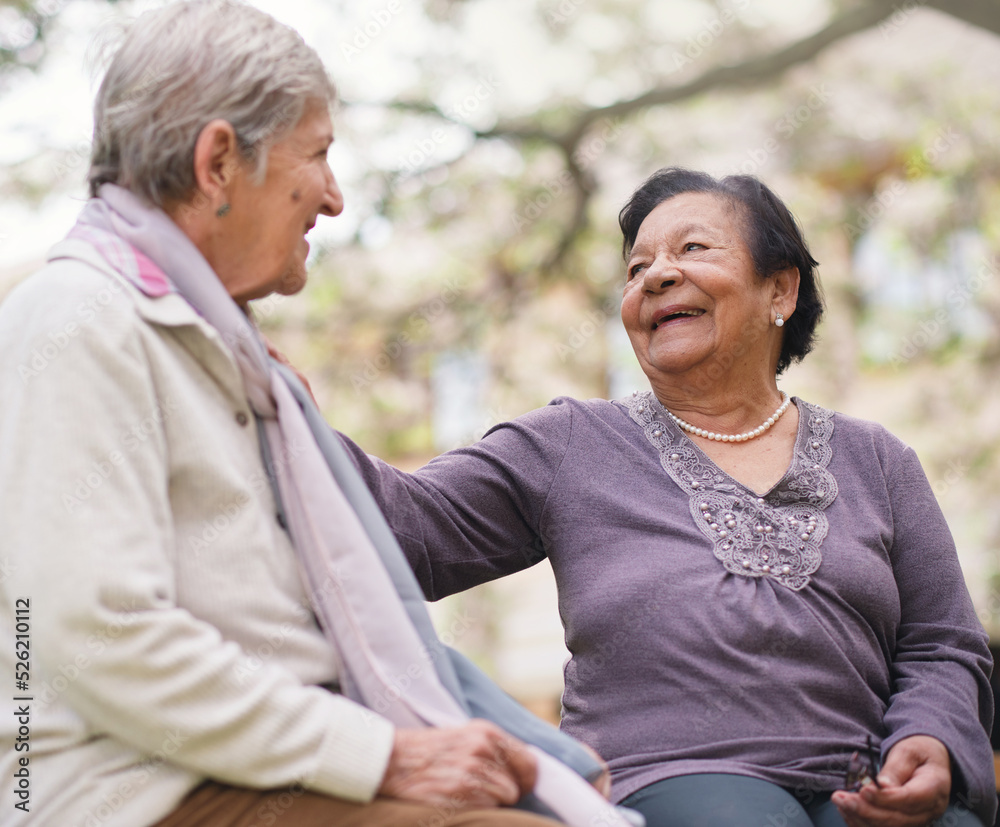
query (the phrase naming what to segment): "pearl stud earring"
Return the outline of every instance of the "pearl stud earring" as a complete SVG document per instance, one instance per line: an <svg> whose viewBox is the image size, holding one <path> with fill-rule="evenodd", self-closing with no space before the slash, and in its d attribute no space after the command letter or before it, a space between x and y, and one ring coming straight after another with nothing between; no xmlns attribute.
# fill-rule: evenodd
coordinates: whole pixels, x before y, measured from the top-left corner
<svg viewBox="0 0 1000 827"><path fill-rule="evenodd" d="M774 323L776 327L782 327L784 324L783 313L777 313L776 318Z"/></svg>

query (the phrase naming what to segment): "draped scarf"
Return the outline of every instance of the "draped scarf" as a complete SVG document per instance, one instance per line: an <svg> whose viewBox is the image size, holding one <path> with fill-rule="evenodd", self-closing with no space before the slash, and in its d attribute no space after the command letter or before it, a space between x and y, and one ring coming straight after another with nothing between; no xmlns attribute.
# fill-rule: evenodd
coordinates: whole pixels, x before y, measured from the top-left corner
<svg viewBox="0 0 1000 827"><path fill-rule="evenodd" d="M259 333L193 243L163 211L148 206L122 187L105 183L85 207L70 235L92 244L113 268L149 296L177 292L218 332L234 356L261 433L262 453L300 563L313 612L344 667L339 679L345 695L403 728L461 726L473 715L487 717L527 742L539 765L535 791L521 805L554 817L573 827L628 827L638 815L608 804L578 772L593 771L597 765L571 738L535 720L436 637L415 581L389 528L353 466L313 405L294 378L270 359Z"/></svg>

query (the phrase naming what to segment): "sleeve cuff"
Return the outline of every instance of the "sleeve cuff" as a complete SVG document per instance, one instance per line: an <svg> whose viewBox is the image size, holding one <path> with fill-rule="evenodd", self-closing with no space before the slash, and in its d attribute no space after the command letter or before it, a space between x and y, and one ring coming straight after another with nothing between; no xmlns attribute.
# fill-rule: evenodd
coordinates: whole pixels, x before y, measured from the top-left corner
<svg viewBox="0 0 1000 827"><path fill-rule="evenodd" d="M387 719L341 696L335 696L329 728L320 748L314 776L306 781L306 786L335 797L362 803L370 802L374 798L383 778L394 745L395 727Z"/></svg>

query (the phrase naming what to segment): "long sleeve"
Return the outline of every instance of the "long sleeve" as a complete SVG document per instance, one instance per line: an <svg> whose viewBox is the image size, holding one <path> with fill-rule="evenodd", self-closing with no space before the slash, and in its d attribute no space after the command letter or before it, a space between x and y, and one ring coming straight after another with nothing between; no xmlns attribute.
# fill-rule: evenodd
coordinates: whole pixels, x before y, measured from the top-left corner
<svg viewBox="0 0 1000 827"><path fill-rule="evenodd" d="M572 431L572 407L556 403L493 428L476 444L438 457L413 474L405 473L366 453L344 435L340 435L396 534L428 598L432 600L529 567L546 557L544 518L547 497L565 455Z"/></svg>
<svg viewBox="0 0 1000 827"><path fill-rule="evenodd" d="M884 719L888 735L882 748L887 749L903 738L921 733L941 740L949 750L956 770L953 786L963 804L981 816L985 824L992 824L996 806L993 764L988 736L993 720L993 697L989 680L992 664L986 635L974 611L947 525L915 453L907 448L887 481L893 510L893 541L890 555L900 598L900 618L892 664L893 693Z"/></svg>
<svg viewBox="0 0 1000 827"><path fill-rule="evenodd" d="M3 583L5 602L30 597L33 623L33 681L50 689L54 733L59 728L54 707L65 704L86 730L66 750L84 749L88 739L111 739L144 756L168 756L169 763L200 776L261 788L299 783L327 794L365 802L374 796L392 747L393 729L390 723L337 694L307 684L287 665L286 656L300 643L305 651L322 637L305 606L278 622L268 608L284 605L256 591L277 580L296 581L295 556L256 558L253 546L240 540L275 522L260 506L270 495L258 476L254 429L235 424L231 406L218 411L197 390L217 387L202 368L136 315L131 299L118 287L103 304L92 297L108 291L106 279L84 270L46 281L9 301L0 334L4 407L0 415L0 489L5 493L0 531L14 574ZM174 436L196 430L215 415L234 433L218 440L219 446L248 446L243 469L205 455L201 465L181 469L178 458L201 448L184 447ZM228 582L212 599L238 607L257 626L242 628L243 646L190 608L192 594ZM234 502L214 504L191 502L183 492L189 481L214 485ZM19 378L18 366L31 365L32 352L53 355ZM36 738L45 738L45 707L36 718ZM73 293L95 312L80 315ZM200 520L179 521L202 506ZM202 335L188 326L189 343Z"/></svg>

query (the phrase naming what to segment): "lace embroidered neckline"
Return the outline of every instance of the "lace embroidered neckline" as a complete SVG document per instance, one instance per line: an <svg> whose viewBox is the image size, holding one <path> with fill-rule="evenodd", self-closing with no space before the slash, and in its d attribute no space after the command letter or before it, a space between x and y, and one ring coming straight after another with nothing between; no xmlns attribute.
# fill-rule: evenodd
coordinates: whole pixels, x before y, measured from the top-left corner
<svg viewBox="0 0 1000 827"><path fill-rule="evenodd" d="M820 547L829 530L825 509L838 497L837 479L826 469L832 457L830 442L834 427L832 411L795 399L801 419L790 468L778 483L761 497L723 471L674 424L653 393L636 393L623 401L627 411L660 455L661 466L689 497L689 506L696 525L712 543L714 554L729 572L743 577L771 579L795 591L804 588L821 563Z"/></svg>

